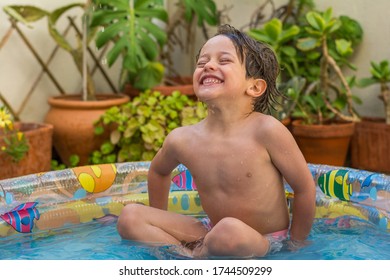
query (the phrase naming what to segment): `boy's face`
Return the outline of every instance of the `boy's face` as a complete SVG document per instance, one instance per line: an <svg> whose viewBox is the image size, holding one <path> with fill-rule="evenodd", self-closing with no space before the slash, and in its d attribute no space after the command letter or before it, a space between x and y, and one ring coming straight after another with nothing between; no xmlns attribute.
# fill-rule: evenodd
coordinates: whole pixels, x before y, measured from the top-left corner
<svg viewBox="0 0 390 280"><path fill-rule="evenodd" d="M245 92L250 82L250 81L246 79L246 71L244 63L241 63L237 54L236 49L231 41L227 36L219 35L208 40L202 48L198 59L196 68L193 75L194 90L199 100L204 101L211 100L222 95L225 96L233 97Z"/></svg>

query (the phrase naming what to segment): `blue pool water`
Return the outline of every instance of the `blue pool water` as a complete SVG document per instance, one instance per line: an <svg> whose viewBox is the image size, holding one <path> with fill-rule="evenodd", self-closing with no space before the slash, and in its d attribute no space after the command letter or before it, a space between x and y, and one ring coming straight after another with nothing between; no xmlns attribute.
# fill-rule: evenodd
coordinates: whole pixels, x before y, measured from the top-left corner
<svg viewBox="0 0 390 280"><path fill-rule="evenodd" d="M96 222L62 230L53 234L20 235L1 240L0 247L0 259L7 260L25 259L44 260L128 260L187 259L179 255L173 253L166 247L154 247L128 241L122 241L116 230L115 220L105 224ZM347 220L348 227L344 226L343 219L334 221L323 219L316 220L309 238L310 244L296 252L292 252L286 249L265 258L272 260L285 260L289 259L304 260L363 260L390 260L390 233L382 230L366 221L353 218Z"/></svg>

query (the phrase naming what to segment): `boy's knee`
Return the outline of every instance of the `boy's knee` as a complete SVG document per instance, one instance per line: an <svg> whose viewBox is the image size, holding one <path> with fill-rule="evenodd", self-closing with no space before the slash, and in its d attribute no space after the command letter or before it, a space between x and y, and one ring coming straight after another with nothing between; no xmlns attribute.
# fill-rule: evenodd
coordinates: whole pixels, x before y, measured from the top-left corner
<svg viewBox="0 0 390 280"><path fill-rule="evenodd" d="M127 239L133 239L135 233L138 227L142 221L142 217L143 217L142 213L145 206L144 205L136 204L127 204L122 210L122 211L119 216L117 224L117 228L118 232L122 238Z"/></svg>
<svg viewBox="0 0 390 280"><path fill-rule="evenodd" d="M245 244L245 240L244 240L237 220L233 218L224 218L215 225L212 230L208 234L205 239L205 246L207 246L207 250L210 255L233 255L237 254Z"/></svg>

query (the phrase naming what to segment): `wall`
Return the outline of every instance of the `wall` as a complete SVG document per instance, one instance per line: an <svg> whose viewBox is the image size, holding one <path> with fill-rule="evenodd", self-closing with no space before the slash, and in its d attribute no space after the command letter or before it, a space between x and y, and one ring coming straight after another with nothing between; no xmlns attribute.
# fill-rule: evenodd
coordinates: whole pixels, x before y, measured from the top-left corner
<svg viewBox="0 0 390 280"><path fill-rule="evenodd" d="M14 30L5 44L0 46L0 93L8 99L14 110L19 111L21 119L25 121L42 121L48 109L47 100L48 96L55 96L60 94L49 78L44 73L38 81L35 89L25 103L24 107L20 109L30 89L39 76L42 68ZM317 0L317 8L323 10L332 5L335 15L345 14L359 21L365 32L363 42L357 51L353 61L358 67L356 74L359 79L369 74L370 60L378 61L384 59L390 59L388 48L390 44L390 22L387 18L387 12L390 7L390 0L376 0L374 5L368 0L329 0L325 1ZM69 93L76 93L81 91L81 78L68 53L59 50L49 66L65 91ZM217 0L218 7L228 7L228 14L231 24L237 27L242 27L247 23L254 10L265 1L257 0ZM45 20L35 23L32 29L22 26L21 28L43 59L47 60L55 46L54 41L49 37ZM4 5L17 4L23 5L32 4L50 10L75 1L69 0L2 0L0 4L0 45L9 30L10 24L2 9ZM384 116L383 105L377 97L379 90L379 86L372 86L365 89L353 89L354 93L363 100L363 105L357 107L360 114L371 116ZM176 67L184 74L191 74L194 66L194 56L205 40L199 34L199 30L191 53L179 51L174 54ZM100 74L96 74L95 79L98 91L107 93L110 89ZM115 85L118 79L119 63L117 62L112 69L106 69ZM171 11L175 1L169 0L167 5ZM60 24L64 29L67 23L66 17ZM286 2L282 0L275 0L276 6ZM69 34L71 40L74 34ZM211 30L211 34L215 31Z"/></svg>
<svg viewBox="0 0 390 280"><path fill-rule="evenodd" d="M32 5L50 11L77 1L71 0L1 0L0 6L0 92L8 101L13 109L23 121L43 121L49 107L47 103L48 96L60 96L60 92L46 73L42 73L42 68L32 53L15 30L10 29L11 25L7 15L3 11L3 7L7 5ZM48 67L66 94L76 94L82 92L82 79L70 54L59 47ZM46 17L32 24L30 28L22 24L17 24L43 61L48 62L57 43L49 36ZM68 16L75 16L76 25L81 26L81 15L83 11L81 8L74 8L59 20L58 25L61 32L65 30L69 23ZM113 92L97 70L94 78L98 92ZM115 85L118 78L118 66L116 65L111 69L105 68ZM72 29L66 36L73 46L77 46L76 33ZM93 66L91 56L88 63ZM92 42L91 47L98 54ZM10 36L5 35L11 30ZM104 58L101 62L104 66Z"/></svg>

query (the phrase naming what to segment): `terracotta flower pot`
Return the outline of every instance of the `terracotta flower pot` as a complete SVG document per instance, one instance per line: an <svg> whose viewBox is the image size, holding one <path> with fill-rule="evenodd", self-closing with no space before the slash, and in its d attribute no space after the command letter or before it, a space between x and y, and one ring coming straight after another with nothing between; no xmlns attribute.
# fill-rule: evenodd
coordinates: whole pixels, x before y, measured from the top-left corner
<svg viewBox="0 0 390 280"><path fill-rule="evenodd" d="M25 123L16 123L15 126L22 132L23 132L28 142L29 149L21 161L17 162L14 162L11 157L3 152L0 152L0 179L11 178L36 173L49 171L51 167L52 149L52 142L53 126L49 124ZM0 147L5 144L2 136L0 136Z"/></svg>
<svg viewBox="0 0 390 280"><path fill-rule="evenodd" d="M363 118L361 122L356 123L355 132L352 139L351 148L351 166L355 168L368 170L377 172L390 173L390 125L385 124L385 119L381 118Z"/></svg>
<svg viewBox="0 0 390 280"><path fill-rule="evenodd" d="M45 122L54 125L53 140L53 144L59 156L64 163L69 165L69 159L71 155L78 155L80 159L79 165L84 165L88 164L88 159L92 151L99 149L101 145L109 136L109 131L102 135L96 136L94 133L94 123L105 111L111 107L120 105L130 101L128 96L112 94L100 94L97 101L82 101L80 95L72 95L53 97L48 100L51 107L45 118Z"/></svg>
<svg viewBox="0 0 390 280"><path fill-rule="evenodd" d="M196 100L196 98L192 82L192 76L188 77L184 77L172 77L168 79L166 84L162 84L154 87L153 88L152 90L161 92L161 94L169 96L174 91L179 91L184 95L186 95L195 100ZM129 84L126 84L124 90L124 94L130 97L131 98L133 98L139 95L140 91Z"/></svg>
<svg viewBox="0 0 390 280"><path fill-rule="evenodd" d="M347 155L351 138L354 132L355 123L352 122L348 123L337 123L326 125L303 125L299 119L292 122L292 133L307 162L309 163L333 165L336 166L341 166L345 165Z"/></svg>
<svg viewBox="0 0 390 280"><path fill-rule="evenodd" d="M180 91L183 95L187 95L195 98L195 94L193 86L192 76L187 76L183 77L172 77L168 79L166 85L160 85L153 88L154 90L159 91L164 95L169 95L174 91Z"/></svg>

